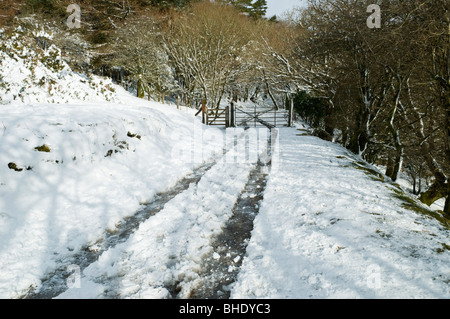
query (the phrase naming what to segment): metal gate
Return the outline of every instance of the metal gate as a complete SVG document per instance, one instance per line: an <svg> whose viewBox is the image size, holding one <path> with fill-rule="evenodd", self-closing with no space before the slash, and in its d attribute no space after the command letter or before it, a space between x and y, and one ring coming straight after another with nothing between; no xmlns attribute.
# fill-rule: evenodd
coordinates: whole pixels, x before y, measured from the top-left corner
<svg viewBox="0 0 450 319"><path fill-rule="evenodd" d="M278 110L274 108L261 108L255 107L253 110L249 109L235 108L235 116L234 120L235 126L254 127L265 127L272 128L285 126L289 126L289 111L280 109Z"/></svg>
<svg viewBox="0 0 450 319"><path fill-rule="evenodd" d="M258 106L256 103L254 107L237 107L233 104L224 108L209 110L203 105L202 107L196 115L202 113L203 123L208 125L212 125L230 127L263 127L272 128L292 125L293 107L289 110Z"/></svg>

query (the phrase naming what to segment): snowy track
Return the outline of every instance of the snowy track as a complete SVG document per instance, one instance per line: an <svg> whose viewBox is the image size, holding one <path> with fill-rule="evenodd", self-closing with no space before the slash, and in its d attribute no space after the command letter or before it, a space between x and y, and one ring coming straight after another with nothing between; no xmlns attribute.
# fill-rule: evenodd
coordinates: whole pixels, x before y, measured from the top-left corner
<svg viewBox="0 0 450 319"><path fill-rule="evenodd" d="M4 239L0 245L0 295L9 298L225 298L410 298L449 297L449 228L429 216L425 207L425 216L405 207L401 190L357 157L340 147L290 128L280 129L276 147L267 143L267 130L236 131L231 140L219 130L198 131L185 123L189 118L174 112L179 128L168 119L160 118L147 128L148 118L159 116L152 108L140 108L141 112L122 120L122 112L129 112L123 106L109 107L107 120L99 120L105 117L104 107L90 106L89 118L81 115L67 122L63 119L75 117L75 108L58 106L68 114L52 118L47 105L44 111L23 109L18 116L11 112L4 119L7 128L2 137L3 146L1 171L0 192L5 200L0 203L0 231ZM173 150L190 145L201 148L203 166L194 169L175 156ZM34 166L31 171L16 172L6 167L9 161ZM52 147L52 152L45 155L28 150L45 142ZM91 138L82 150L74 149L76 134ZM246 160L239 157L247 147L257 151L258 159ZM105 157L108 150L126 141L127 148ZM22 115L32 111L36 118L21 120ZM128 136L127 132L142 134L142 140ZM68 279L80 279L72 288ZM90 116L102 112L94 122Z"/></svg>
<svg viewBox="0 0 450 319"><path fill-rule="evenodd" d="M88 253L90 258L82 257L87 262L81 267L82 273L80 288L69 289L56 297L61 298L188 298L227 296L220 292L224 285L231 283L236 277L252 227L252 220L257 212L264 188L267 171L266 163L270 160L265 157L255 165L251 163L236 163L230 160L230 156L224 156L215 163L204 166L191 177L186 178L172 191L161 196L161 201L154 202L130 222L125 222L118 232L108 237L96 252ZM49 295L41 288L42 294L29 297L38 297L42 298L55 297L56 289ZM241 149L239 144L247 142L242 136L237 138L235 148ZM65 278L60 277L60 286L66 285ZM248 210L244 209L246 205L254 205ZM221 261L216 257L224 254ZM227 274L223 273L226 264ZM257 193L249 193L257 189ZM240 224L245 219L247 223Z"/></svg>
<svg viewBox="0 0 450 319"><path fill-rule="evenodd" d="M163 209L165 205L176 196L187 189L192 185L198 183L202 176L216 163L208 163L203 165L177 183L177 185L166 192L162 193L156 195L154 200L143 209L132 216L127 218L116 228L114 232L107 232L104 238L99 240L93 245L88 245L84 247L77 253L69 259L64 260L59 267L47 275L42 281L42 286L39 292L33 292L24 297L28 299L47 299L55 297L67 290L67 279L69 275L67 270L70 265L77 265L81 271L97 260L104 252L117 245L126 241L130 236L139 226L143 222Z"/></svg>
<svg viewBox="0 0 450 319"><path fill-rule="evenodd" d="M263 198L263 194L266 186L269 170L269 166L263 163L260 163L251 171L249 180L244 190L238 199L233 209L233 215L228 221L223 232L216 237L212 244L213 248L213 253L205 259L203 267L204 273L200 275L203 277L201 286L196 289L194 297L200 299L228 299L230 296L230 285L234 283L236 279L245 256L246 250L253 228L254 219L259 211L259 206Z"/></svg>

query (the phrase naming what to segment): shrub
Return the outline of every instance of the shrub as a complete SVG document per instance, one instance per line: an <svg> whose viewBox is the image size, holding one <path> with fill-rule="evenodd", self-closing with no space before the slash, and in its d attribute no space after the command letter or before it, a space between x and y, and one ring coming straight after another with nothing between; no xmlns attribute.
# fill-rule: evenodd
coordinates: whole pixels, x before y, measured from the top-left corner
<svg viewBox="0 0 450 319"><path fill-rule="evenodd" d="M323 126L323 124L326 114L326 106L323 100L319 98L312 96L305 91L298 91L294 97L294 108L298 115L311 126L315 128L319 128Z"/></svg>
<svg viewBox="0 0 450 319"><path fill-rule="evenodd" d="M33 12L39 12L47 14L52 14L63 15L65 14L65 10L64 10L58 5L58 1L56 0L26 0L25 3L25 7L29 10Z"/></svg>

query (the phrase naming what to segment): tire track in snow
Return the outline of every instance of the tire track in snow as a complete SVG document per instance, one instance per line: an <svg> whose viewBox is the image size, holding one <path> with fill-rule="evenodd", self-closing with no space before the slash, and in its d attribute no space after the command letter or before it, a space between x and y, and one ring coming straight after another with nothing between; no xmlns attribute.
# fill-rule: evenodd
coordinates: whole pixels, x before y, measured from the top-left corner
<svg viewBox="0 0 450 319"><path fill-rule="evenodd" d="M196 298L197 288L202 285L208 268L205 262L216 248L215 239L223 233L230 221L236 218L237 202L243 202L243 190L248 189L249 180L256 181L255 172L260 172L254 168L258 164L253 156L251 161L244 160L240 152L246 149L245 145L254 150L257 145L254 130L244 134L249 140L239 138L234 142L236 153L231 152L206 173L198 183L179 195L167 204L163 211L143 223L128 241L110 250L100 257L98 262L92 264L83 272L86 282L90 282L92 287L98 291L88 298L151 298ZM262 142L258 149L267 154L267 132L262 132ZM59 298L73 298L69 291ZM247 199L256 200L256 196L250 195ZM244 220L249 220L252 225L252 219L244 215ZM216 273L220 278L223 273L217 269ZM268 161L269 156L264 156L264 164ZM240 245L242 240L238 240L235 244ZM239 233L246 234L241 229ZM241 254L245 254L245 247Z"/></svg>
<svg viewBox="0 0 450 319"><path fill-rule="evenodd" d="M235 140L224 147L222 155L217 156L211 161L207 162L196 169L177 183L177 184L168 191L157 194L154 199L141 210L134 215L124 219L122 223L112 232L107 232L104 238L100 239L95 243L84 246L81 250L61 261L60 266L47 274L41 281L41 286L38 291L31 290L21 298L25 299L51 299L61 294L69 289L67 282L70 275L68 266L76 265L81 273L92 264L96 262L103 253L116 246L127 241L132 234L138 229L141 224L164 209L165 205L174 199L175 197L189 189L193 185L197 185L204 175L220 161L235 145L239 141ZM238 140L243 138L245 134L237 136Z"/></svg>
<svg viewBox="0 0 450 319"><path fill-rule="evenodd" d="M61 265L44 276L41 281L41 286L38 291L31 290L21 298L23 299L49 299L54 298L68 289L67 280L70 275L67 268L71 265L76 265L81 272L97 260L104 252L113 247L128 240L130 236L139 226L142 222L155 215L163 209L166 204L172 200L178 195L185 191L192 185L198 184L201 179L234 145L232 143L225 146L222 154L203 164L181 180L173 187L167 191L157 194L154 199L141 210L134 215L125 218L119 226L112 232L107 232L104 237L93 244L86 245L79 251L61 261Z"/></svg>
<svg viewBox="0 0 450 319"><path fill-rule="evenodd" d="M87 245L78 252L69 258L63 260L61 266L46 275L42 280L42 285L38 292L32 291L22 298L27 299L49 299L54 298L68 289L67 280L69 276L68 269L69 265L77 265L81 272L98 259L99 256L109 249L128 240L130 236L139 226L143 222L156 214L162 210L166 204L178 195L186 190L193 184L197 184L200 180L217 162L204 164L185 177L169 190L165 192L157 194L151 203L147 204L144 209L140 210L136 214L126 218L123 221L113 232L107 232L104 238L99 240L94 245Z"/></svg>
<svg viewBox="0 0 450 319"><path fill-rule="evenodd" d="M245 254L247 245L250 238L254 219L258 213L260 203L263 199L263 193L265 189L268 175L267 167L258 164L250 173L250 178L233 209L233 215L228 221L222 233L215 238L212 244L213 249L213 253L207 257L204 263L201 284L197 288L192 291L191 297L201 299L228 299L230 295L229 287L236 279ZM171 288L172 297L176 298L180 288L179 284Z"/></svg>
<svg viewBox="0 0 450 319"><path fill-rule="evenodd" d="M258 162L257 166L251 170L249 179L245 178L242 185L246 189L238 197L237 202L227 215L229 219L221 235L216 234L215 240L211 244L213 261L218 251L224 254L226 258L222 258L216 262L209 262L210 258L206 258L205 266L205 255L199 258L195 265L190 264L186 267L185 256L170 256L167 266L168 271L179 274L193 266L200 269L195 271L199 274L195 283L189 281L191 277L184 277L180 280L175 277L165 283L165 288L169 293L168 297L177 298L183 288L183 298L204 296L204 298L219 297L227 297L227 294L220 294L223 285L233 282L237 275L253 225L253 220L257 213L257 206L262 197L265 186L265 179L270 161L266 159L265 163ZM135 215L125 220L114 233L108 233L105 238L93 245L87 246L72 257L63 261L59 267L43 279L41 289L37 292L31 292L25 297L32 299L41 299L57 297L68 290L67 282L67 266L73 264L79 266L81 273L91 265L96 265L100 257L106 252L110 253L117 245L122 244L118 251L127 246L127 241L144 222L164 209L169 202L177 202L176 197L184 193L189 189L198 189L197 185L213 167L220 172L225 166L217 164L222 160L218 159L215 162L201 166L193 173L185 178L169 191L158 195L155 200ZM102 285L104 289L103 298L120 298L124 296L121 292L121 283L123 274L118 273L111 276L88 276L90 281ZM209 285L202 285L210 289L192 291L191 287L195 286L199 282L198 277L209 280ZM243 174L245 169L237 168L238 174ZM251 206L256 209L253 214L247 208ZM204 184L208 184L210 181L219 182L209 178ZM224 155L229 151L230 147L223 151ZM232 144L236 145L241 136ZM176 244L183 246L183 242ZM212 174L217 176L217 172Z"/></svg>
<svg viewBox="0 0 450 319"><path fill-rule="evenodd" d="M213 251L204 261L200 275L202 280L196 280L196 283L190 294L190 298L201 299L229 299L231 290L231 286L237 278L245 255L247 246L250 239L254 220L259 212L259 207L264 197L264 193L267 183L267 178L270 172L272 165L273 146L271 142L276 140L278 136L278 130L271 128L268 140L268 149L266 150L267 158L261 157L256 166L251 170L248 181L233 208L233 212L231 217L226 224L223 230L212 242ZM174 285L168 288L171 293L172 298L177 298L180 291L185 283L174 283Z"/></svg>
<svg viewBox="0 0 450 319"><path fill-rule="evenodd" d="M71 289L57 298L137 298L141 299L172 298L176 295L182 298L188 298L192 291L190 286L200 279L201 267L204 260L213 249L210 241L222 232L223 228L232 215L232 209L248 180L250 172L255 163L235 162L236 153L230 152L205 173L197 184L193 185L167 203L162 211L139 225L139 229L131 235L127 241L108 250L84 270L81 280L83 287L79 290ZM235 134L236 139L232 144L241 151L246 141Z"/></svg>

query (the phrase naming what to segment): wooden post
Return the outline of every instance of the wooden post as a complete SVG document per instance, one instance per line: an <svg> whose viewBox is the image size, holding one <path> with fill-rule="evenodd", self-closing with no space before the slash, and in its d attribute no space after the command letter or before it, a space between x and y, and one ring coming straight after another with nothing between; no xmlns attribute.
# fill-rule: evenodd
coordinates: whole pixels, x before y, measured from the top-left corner
<svg viewBox="0 0 450 319"><path fill-rule="evenodd" d="M274 125L276 128L277 123L276 125L277 115L277 109L275 109L274 112Z"/></svg>
<svg viewBox="0 0 450 319"><path fill-rule="evenodd" d="M257 115L256 108L256 104L255 102L254 113L254 126L256 129L257 121Z"/></svg>
<svg viewBox="0 0 450 319"><path fill-rule="evenodd" d="M226 106L225 111L225 126L226 128L230 127L230 107L228 106Z"/></svg>
<svg viewBox="0 0 450 319"><path fill-rule="evenodd" d="M207 124L206 121L206 102L203 98L202 103L202 122L203 124Z"/></svg>
<svg viewBox="0 0 450 319"><path fill-rule="evenodd" d="M292 96L291 95L290 103L289 112L288 125L290 128L293 124L294 108L294 100Z"/></svg>
<svg viewBox="0 0 450 319"><path fill-rule="evenodd" d="M178 94L177 97L177 110L180 110L180 98Z"/></svg>
<svg viewBox="0 0 450 319"><path fill-rule="evenodd" d="M232 100L231 104L230 117L230 125L231 127L235 127L236 126L235 119L235 106Z"/></svg>

